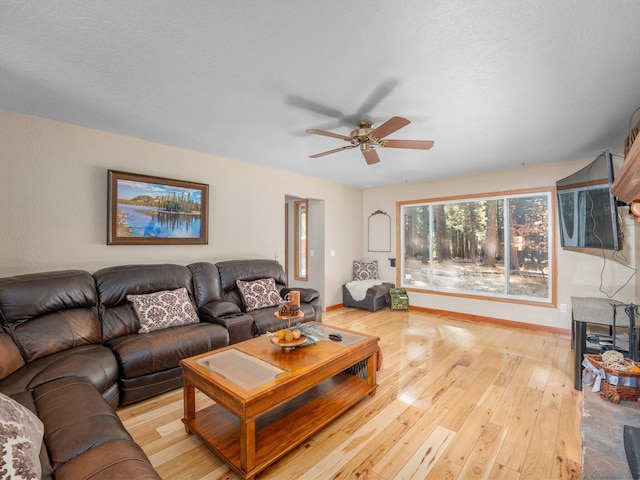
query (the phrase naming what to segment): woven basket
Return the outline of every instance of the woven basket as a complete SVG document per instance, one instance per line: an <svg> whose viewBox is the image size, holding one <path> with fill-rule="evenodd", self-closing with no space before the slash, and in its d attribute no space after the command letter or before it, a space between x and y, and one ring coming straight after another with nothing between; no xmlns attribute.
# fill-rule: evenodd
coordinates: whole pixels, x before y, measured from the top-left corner
<svg viewBox="0 0 640 480"><path fill-rule="evenodd" d="M618 403L622 400L629 401L636 401L640 399L640 388L636 387L621 385L613 385L603 378L600 387L600 393L601 397L614 403ZM621 378L633 378L637 379L640 386L640 373L629 372L611 369L603 365L601 355L585 354L584 356L597 368L602 370L611 375ZM626 365L631 365L635 362L629 359L625 359Z"/></svg>

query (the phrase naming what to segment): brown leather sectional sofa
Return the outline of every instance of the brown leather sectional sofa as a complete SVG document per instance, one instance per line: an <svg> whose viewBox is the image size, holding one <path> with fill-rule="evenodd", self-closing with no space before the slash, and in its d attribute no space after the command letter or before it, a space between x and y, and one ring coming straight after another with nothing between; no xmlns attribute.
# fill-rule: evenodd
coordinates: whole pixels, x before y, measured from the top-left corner
<svg viewBox="0 0 640 480"><path fill-rule="evenodd" d="M285 275L278 262L267 260L234 260L215 264L200 262L188 266L172 265L128 265L105 268L92 274L79 270L40 273L0 278L0 392L11 397L34 412L44 422L44 436L40 456L43 478L74 479L159 478L145 455L121 424L114 410L117 406L133 403L182 386L179 360L280 328L280 322L273 316L276 306L246 312L235 280L251 281L263 278L273 278L282 297L287 293ZM126 295L137 295L185 288L199 317L199 322L141 334L139 320ZM321 321L322 309L318 292L312 289L295 289L301 291L301 308L307 320Z"/></svg>

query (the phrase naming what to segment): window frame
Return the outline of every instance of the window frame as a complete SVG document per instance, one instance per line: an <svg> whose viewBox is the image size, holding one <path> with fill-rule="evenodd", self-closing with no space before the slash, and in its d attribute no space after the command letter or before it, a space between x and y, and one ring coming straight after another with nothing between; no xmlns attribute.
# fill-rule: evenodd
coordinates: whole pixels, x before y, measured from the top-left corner
<svg viewBox="0 0 640 480"><path fill-rule="evenodd" d="M308 200L296 200L294 203L294 276L295 280L304 281L308 281L309 252L308 237ZM301 260L304 260L304 273L302 270L302 264ZM304 232L301 231L304 227Z"/></svg>
<svg viewBox="0 0 640 480"><path fill-rule="evenodd" d="M532 189L525 189L421 199L396 202L396 217L397 221L396 236L396 256L398 260L398 266L396 270L396 283L409 291L420 293L443 295L475 299L555 308L557 304L557 288L556 227L557 200L555 187L544 187ZM505 201L503 212L503 226L505 238L509 238L508 247L505 240L504 254L506 262L510 261L510 246L514 239L510 238L508 216L509 199L513 199L546 195L548 200L547 220L548 224L548 260L549 264L547 268L548 296L543 298L509 294L509 269L505 269L505 285L504 292L499 294L476 291L460 291L438 288L433 286L433 247L435 241L433 208L430 208L429 221L429 285L424 287L406 283L404 274L406 249L405 244L404 208L426 205L448 204L478 201L501 200Z"/></svg>

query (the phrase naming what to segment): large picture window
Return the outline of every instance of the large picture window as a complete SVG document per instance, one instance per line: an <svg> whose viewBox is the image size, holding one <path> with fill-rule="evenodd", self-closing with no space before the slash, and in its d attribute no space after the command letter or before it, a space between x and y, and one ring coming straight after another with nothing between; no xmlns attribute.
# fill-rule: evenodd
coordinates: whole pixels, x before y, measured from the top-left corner
<svg viewBox="0 0 640 480"><path fill-rule="evenodd" d="M404 287L448 293L485 296L528 302L552 303L553 299L552 230L553 195L551 191L499 194L483 197L448 199L439 199L434 201L400 202L397 209L403 226L400 230L401 262L401 282Z"/></svg>

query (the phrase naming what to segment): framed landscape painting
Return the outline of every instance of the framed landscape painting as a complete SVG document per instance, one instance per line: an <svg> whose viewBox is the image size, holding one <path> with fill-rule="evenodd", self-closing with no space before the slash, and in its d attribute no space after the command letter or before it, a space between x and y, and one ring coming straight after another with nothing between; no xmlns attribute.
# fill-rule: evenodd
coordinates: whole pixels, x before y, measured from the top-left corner
<svg viewBox="0 0 640 480"><path fill-rule="evenodd" d="M109 196L108 200L109 210L108 245L157 244L208 244L208 185L204 184L109 170Z"/></svg>

